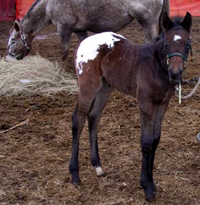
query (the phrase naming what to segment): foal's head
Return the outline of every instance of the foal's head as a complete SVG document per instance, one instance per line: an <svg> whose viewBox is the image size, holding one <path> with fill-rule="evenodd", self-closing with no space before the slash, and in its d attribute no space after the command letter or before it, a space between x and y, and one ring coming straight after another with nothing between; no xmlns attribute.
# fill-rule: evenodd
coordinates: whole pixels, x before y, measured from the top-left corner
<svg viewBox="0 0 200 205"><path fill-rule="evenodd" d="M19 21L15 21L13 28L10 31L10 36L9 41L7 47L6 56L6 60L18 60L22 59L29 53L31 49L31 45L32 37L31 37L28 35L23 34L23 31L22 33L20 23Z"/></svg>
<svg viewBox="0 0 200 205"><path fill-rule="evenodd" d="M186 17L185 15L184 19L179 18L175 18L173 22L170 18L169 18L167 13L164 13L163 18L164 38L164 43L165 49L167 56L167 61L169 72L170 81L173 83L180 83L182 77L182 73L184 69L185 69L189 51L191 49L191 45L190 30L192 23L192 19L191 15L187 11Z"/></svg>

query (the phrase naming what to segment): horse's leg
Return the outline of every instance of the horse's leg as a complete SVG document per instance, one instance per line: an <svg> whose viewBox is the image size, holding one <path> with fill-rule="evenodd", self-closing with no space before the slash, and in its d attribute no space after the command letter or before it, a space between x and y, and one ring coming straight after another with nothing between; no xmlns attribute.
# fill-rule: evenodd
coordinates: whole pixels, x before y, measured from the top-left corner
<svg viewBox="0 0 200 205"><path fill-rule="evenodd" d="M101 87L102 82L101 84L100 76L94 77L96 76L93 77L94 81L88 84L90 76L88 75L85 79L81 79L80 75L79 82L79 100L78 105L75 110L72 117L72 137L73 135L72 142L72 155L70 160L69 169L70 173L72 177L72 183L75 184L79 184L80 181L79 176L79 165L78 160L79 146L79 142L80 136L86 120L88 114L91 109L92 102L93 102L98 92Z"/></svg>
<svg viewBox="0 0 200 205"><path fill-rule="evenodd" d="M101 116L103 110L106 105L111 93L111 88L105 79L103 77L102 82L102 86L97 95L93 103L90 111L88 116L88 120L90 139L90 157L92 166L95 167L97 175L97 176L101 176L105 174L104 173L101 166L98 148L97 128L97 127L100 120Z"/></svg>
<svg viewBox="0 0 200 205"><path fill-rule="evenodd" d="M156 19L151 19L151 17L148 19L138 20L138 21L142 27L144 32L145 42L150 42L154 40L152 39L156 37L158 33L157 28Z"/></svg>
<svg viewBox="0 0 200 205"><path fill-rule="evenodd" d="M141 139L142 159L142 168L141 172L140 183L144 190L146 195L146 199L147 201L151 201L154 200L155 196L154 192L155 188L153 181L152 173L151 168L150 157L153 147L154 138L153 137L153 126L154 110L153 106L147 103L145 103L144 110L141 106L140 109L140 114L141 134Z"/></svg>
<svg viewBox="0 0 200 205"><path fill-rule="evenodd" d="M153 182L153 175L154 159L156 150L160 140L161 134L161 126L163 121L164 115L168 106L169 102L168 100L167 102L166 102L158 107L156 110L154 117L153 128L153 133L154 139L152 149L152 151L150 155L150 169L152 173L152 182L155 188L154 189L156 188Z"/></svg>
<svg viewBox="0 0 200 205"><path fill-rule="evenodd" d="M86 32L76 32L76 34L80 42L87 38L88 37L88 33Z"/></svg>
<svg viewBox="0 0 200 205"><path fill-rule="evenodd" d="M155 185L153 179L153 169L155 153L160 139L161 133L161 125L163 120L164 114L168 105L168 101L164 104L159 106L159 107L151 105L152 106L148 106L148 111L146 110L140 109L141 132L141 136L142 158L142 168L140 182L141 185L145 191L147 201L151 201L154 200L155 196L154 192L155 190Z"/></svg>
<svg viewBox="0 0 200 205"><path fill-rule="evenodd" d="M64 25L58 24L57 27L57 31L60 37L61 48L62 56L62 61L65 61L68 55L69 46L70 42L70 38L72 33L71 29Z"/></svg>

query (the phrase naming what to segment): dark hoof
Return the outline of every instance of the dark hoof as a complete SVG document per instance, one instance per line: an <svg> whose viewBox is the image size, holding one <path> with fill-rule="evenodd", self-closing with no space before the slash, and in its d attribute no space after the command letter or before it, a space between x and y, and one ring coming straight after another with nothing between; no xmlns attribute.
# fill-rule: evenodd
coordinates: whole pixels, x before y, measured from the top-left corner
<svg viewBox="0 0 200 205"><path fill-rule="evenodd" d="M155 194L153 193L149 194L146 194L146 201L150 202L154 202L155 200Z"/></svg>
<svg viewBox="0 0 200 205"><path fill-rule="evenodd" d="M147 188L145 191L146 197L146 201L150 202L154 202L155 200L155 192L154 194L155 185L152 189L152 187Z"/></svg>
<svg viewBox="0 0 200 205"><path fill-rule="evenodd" d="M81 181L79 180L72 180L71 182L75 187L79 187L81 185Z"/></svg>

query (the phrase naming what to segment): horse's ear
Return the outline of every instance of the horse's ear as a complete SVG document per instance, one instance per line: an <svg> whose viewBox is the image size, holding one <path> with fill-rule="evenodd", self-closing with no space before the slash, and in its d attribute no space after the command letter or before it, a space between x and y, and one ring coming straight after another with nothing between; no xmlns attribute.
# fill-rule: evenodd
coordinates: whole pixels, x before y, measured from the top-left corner
<svg viewBox="0 0 200 205"><path fill-rule="evenodd" d="M185 18L183 20L182 25L189 33L190 31L190 29L192 25L192 17L190 13L188 12L187 11Z"/></svg>
<svg viewBox="0 0 200 205"><path fill-rule="evenodd" d="M173 27L173 23L169 17L167 12L166 11L163 15L162 20L162 25L165 31L167 31Z"/></svg>
<svg viewBox="0 0 200 205"><path fill-rule="evenodd" d="M20 21L16 20L14 23L14 28L18 33L20 30Z"/></svg>

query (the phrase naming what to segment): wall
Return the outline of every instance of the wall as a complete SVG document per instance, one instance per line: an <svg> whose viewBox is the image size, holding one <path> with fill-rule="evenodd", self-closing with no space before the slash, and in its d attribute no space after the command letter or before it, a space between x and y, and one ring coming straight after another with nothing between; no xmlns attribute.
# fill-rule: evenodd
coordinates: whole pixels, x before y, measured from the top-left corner
<svg viewBox="0 0 200 205"><path fill-rule="evenodd" d="M5 20L14 20L15 18L15 0L0 0L0 21Z"/></svg>

